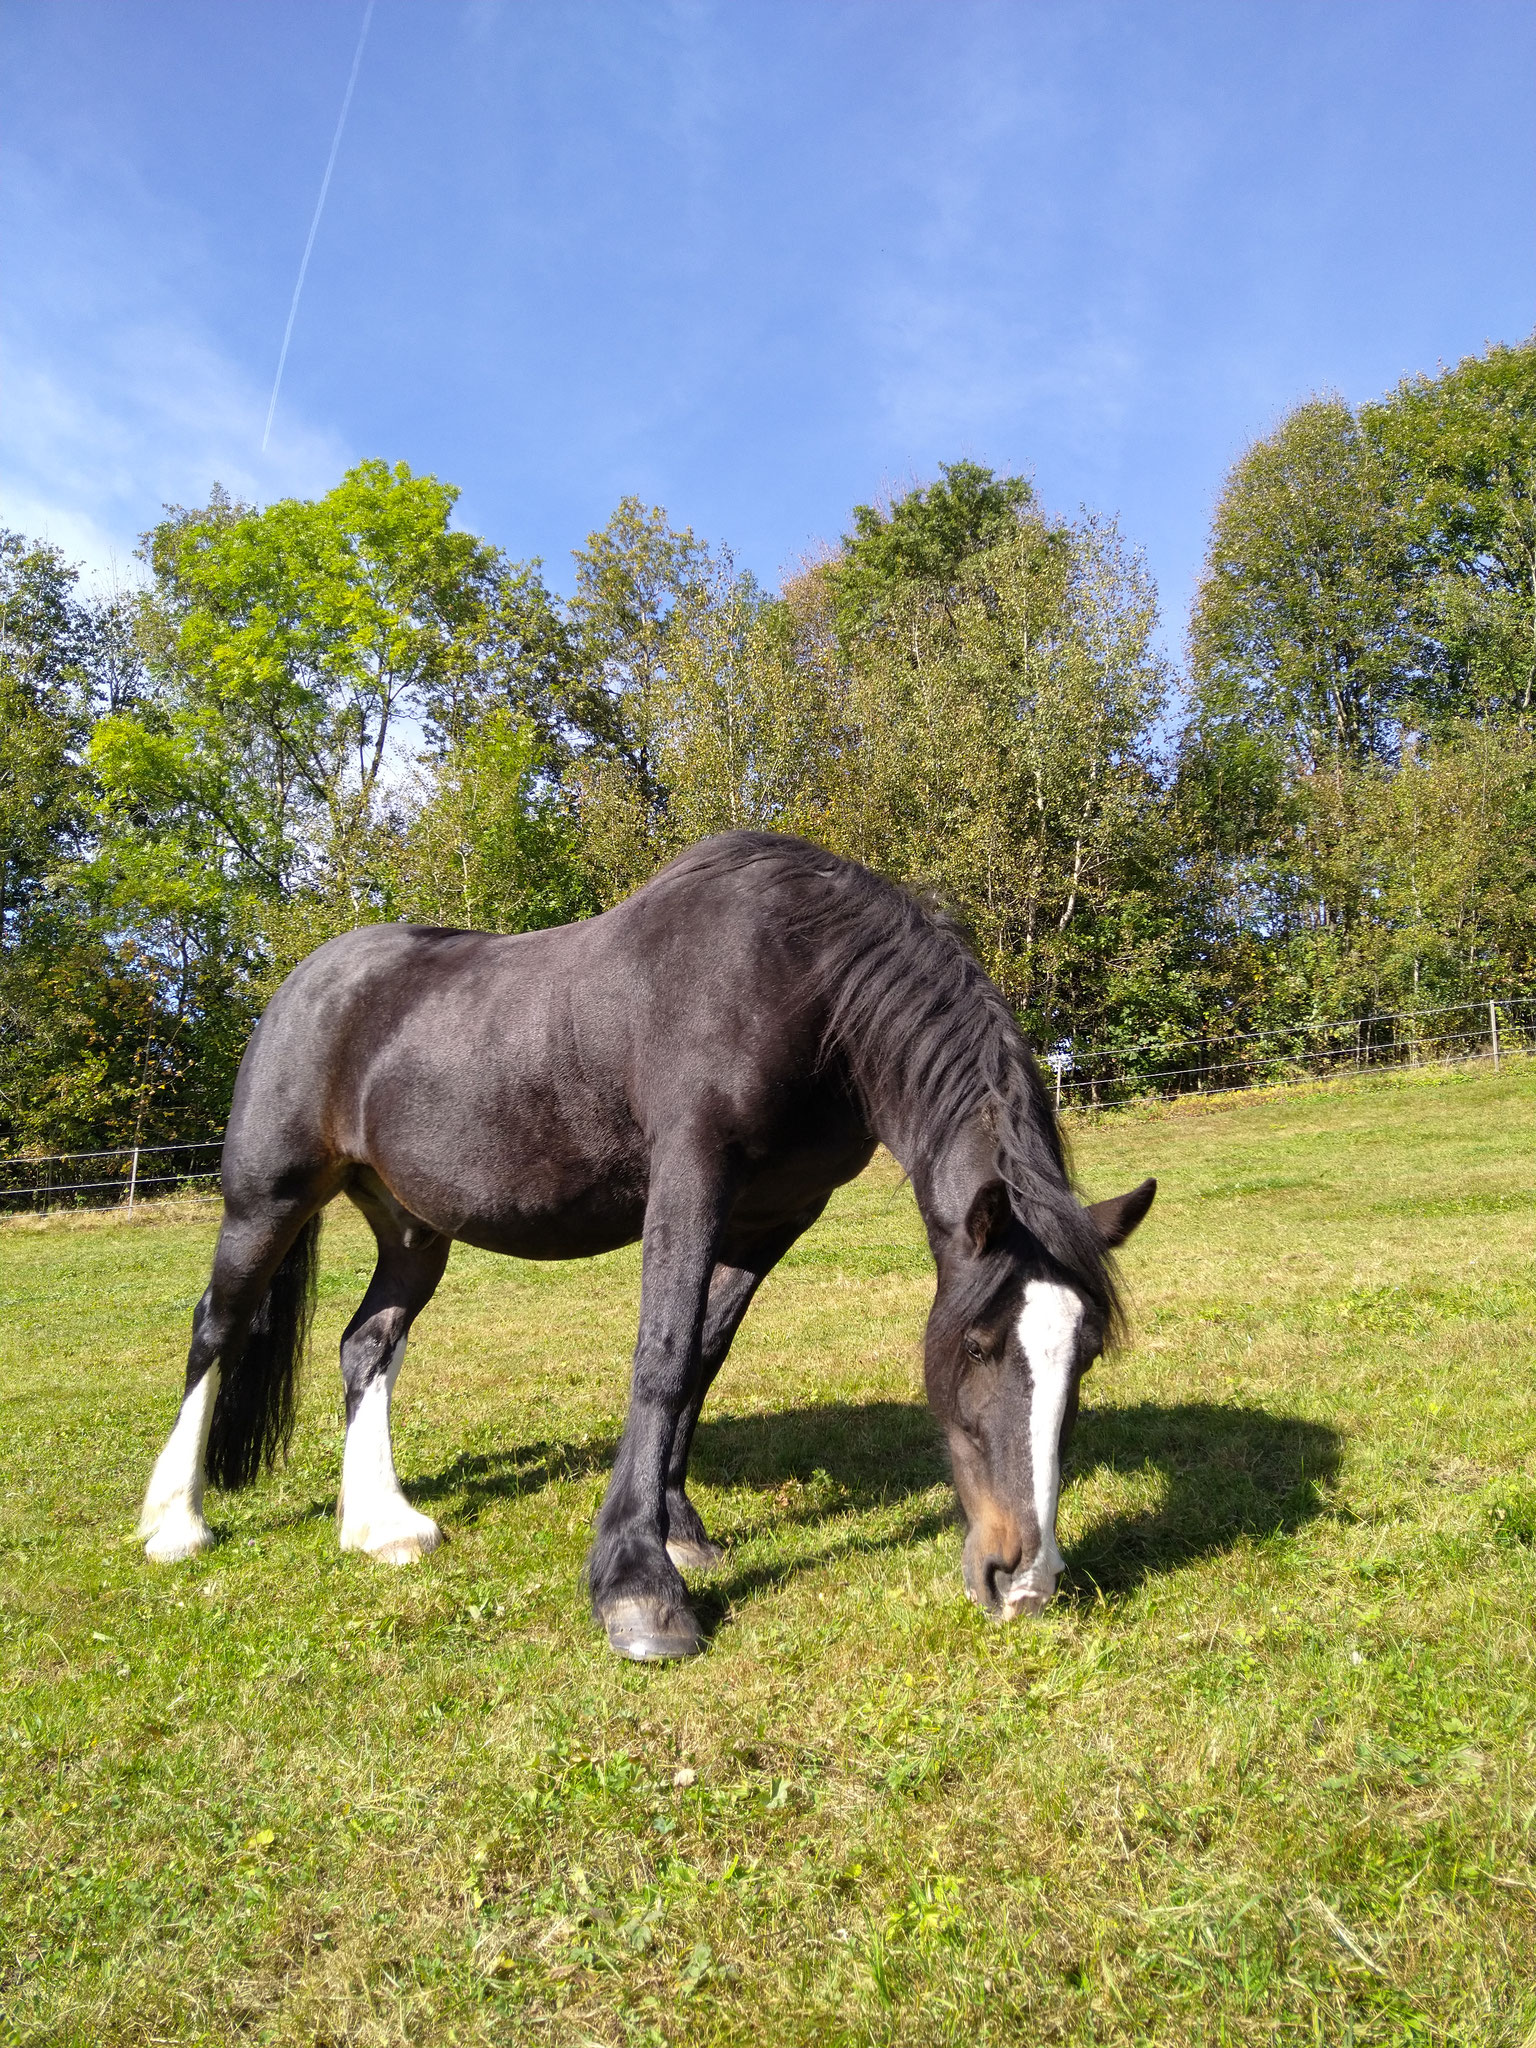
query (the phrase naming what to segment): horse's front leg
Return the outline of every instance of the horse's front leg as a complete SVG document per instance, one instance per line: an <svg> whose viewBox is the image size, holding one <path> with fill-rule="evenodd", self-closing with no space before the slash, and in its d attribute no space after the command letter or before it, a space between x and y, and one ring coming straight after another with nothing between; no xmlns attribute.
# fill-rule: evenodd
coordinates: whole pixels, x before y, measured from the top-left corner
<svg viewBox="0 0 1536 2048"><path fill-rule="evenodd" d="M669 1172L654 1169L644 1231L640 1319L626 1424L587 1565L593 1607L616 1653L640 1660L687 1656L701 1648L700 1634L680 1574L667 1553L667 1480L677 1428L697 1384L706 1299L726 1202L724 1174L696 1157L671 1161Z"/></svg>
<svg viewBox="0 0 1536 2048"><path fill-rule="evenodd" d="M745 1245L715 1267L709 1286L702 1331L699 1368L689 1396L680 1412L667 1469L667 1552L676 1566L685 1571L707 1570L721 1560L720 1548L711 1540L685 1489L693 1439L702 1405L727 1356L736 1333L762 1280L824 1209L827 1197L822 1195L811 1201L787 1224Z"/></svg>
<svg viewBox="0 0 1536 2048"><path fill-rule="evenodd" d="M690 1390L679 1412L668 1460L666 1486L666 1550L673 1563L682 1571L703 1571L720 1562L721 1550L710 1538L685 1489L691 1447L701 1408L759 1283L762 1274L751 1269L723 1263L716 1266L710 1282L701 1338L699 1365Z"/></svg>

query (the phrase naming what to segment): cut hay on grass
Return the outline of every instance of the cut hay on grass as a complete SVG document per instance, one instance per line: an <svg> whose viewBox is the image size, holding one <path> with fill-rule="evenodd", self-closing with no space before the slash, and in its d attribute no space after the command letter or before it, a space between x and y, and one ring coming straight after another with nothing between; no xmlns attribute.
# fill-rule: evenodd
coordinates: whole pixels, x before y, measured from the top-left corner
<svg viewBox="0 0 1536 2048"><path fill-rule="evenodd" d="M334 1346L372 1265L364 1228L340 1208L327 1225L316 1356L290 1465L246 1494L211 1499L220 1547L187 1567L149 1568L129 1538L141 1489L175 1408L188 1313L202 1286L215 1218L205 1207L144 1222L0 1231L0 1770L0 2040L17 2043L1448 2043L1519 2048L1536 2024L1536 1287L1536 1076L1515 1066L1073 1124L1084 1190L1097 1197L1156 1172L1163 1194L1126 1256L1135 1335L1092 1375L1063 1505L1066 1593L1041 1622L996 1629L963 1602L944 1462L920 1398L919 1342L932 1276L912 1198L886 1161L845 1192L762 1292L698 1432L695 1497L728 1559L700 1588L710 1649L676 1668L621 1666L587 1618L578 1573L622 1414L639 1257L539 1268L460 1250L414 1341L398 1407L397 1453L407 1492L448 1526L450 1547L404 1574L337 1553L332 1516L342 1446Z"/></svg>

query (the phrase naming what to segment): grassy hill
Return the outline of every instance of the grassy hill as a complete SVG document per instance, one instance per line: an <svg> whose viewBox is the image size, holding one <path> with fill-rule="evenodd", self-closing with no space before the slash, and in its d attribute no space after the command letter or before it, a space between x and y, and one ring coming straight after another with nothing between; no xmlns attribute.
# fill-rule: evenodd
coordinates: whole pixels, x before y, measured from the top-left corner
<svg viewBox="0 0 1536 2048"><path fill-rule="evenodd" d="M175 1410L189 1309L204 1283L212 1211L0 1225L0 2039L7 2042L1076 2043L1524 2043L1536 2023L1536 1071L1519 1064L1077 1125L1077 1167L1091 1196L1157 1173L1164 1192L1127 1256L1135 1335L1091 1377L1063 1505L1064 1595L1039 1623L993 1628L963 1601L944 1464L920 1397L919 1342L932 1276L913 1202L888 1161L846 1191L763 1291L699 1429L694 1495L728 1559L700 1588L712 1645L684 1667L620 1666L587 1618L578 1570L621 1418L639 1275L633 1251L572 1268L519 1265L459 1249L414 1341L396 1412L402 1481L451 1531L450 1547L405 1574L337 1553L332 1518L341 1446L335 1343L372 1265L365 1229L339 1208L328 1222L316 1354L291 1464L244 1495L212 1499L222 1544L191 1566L151 1569L129 1538L144 1479Z"/></svg>

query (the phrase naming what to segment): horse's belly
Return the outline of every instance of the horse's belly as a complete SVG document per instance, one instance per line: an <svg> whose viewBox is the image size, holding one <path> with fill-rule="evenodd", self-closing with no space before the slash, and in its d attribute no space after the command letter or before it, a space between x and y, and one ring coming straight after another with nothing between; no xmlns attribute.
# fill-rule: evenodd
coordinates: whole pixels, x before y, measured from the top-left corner
<svg viewBox="0 0 1536 2048"><path fill-rule="evenodd" d="M556 1171L553 1159L518 1158L509 1151L496 1171L476 1170L477 1162L450 1167L418 1158L376 1158L372 1166L404 1213L442 1234L486 1250L529 1259L559 1259L591 1256L634 1241L642 1234L645 1205L644 1179L622 1166L601 1173L589 1167Z"/></svg>
<svg viewBox="0 0 1536 2048"><path fill-rule="evenodd" d="M609 1201L578 1205L550 1214L520 1212L468 1216L452 1230L452 1236L479 1249L532 1260L552 1260L591 1257L636 1241L643 1234L644 1202L624 1204Z"/></svg>
<svg viewBox="0 0 1536 2048"><path fill-rule="evenodd" d="M478 1247L521 1257L547 1259L590 1256L634 1240L643 1228L647 1161L641 1136L615 1106L581 1085L551 1056L544 1033L513 1013L505 1013L500 1042L417 1030L402 1035L370 1080L360 1135L363 1155L405 1209L435 1230Z"/></svg>

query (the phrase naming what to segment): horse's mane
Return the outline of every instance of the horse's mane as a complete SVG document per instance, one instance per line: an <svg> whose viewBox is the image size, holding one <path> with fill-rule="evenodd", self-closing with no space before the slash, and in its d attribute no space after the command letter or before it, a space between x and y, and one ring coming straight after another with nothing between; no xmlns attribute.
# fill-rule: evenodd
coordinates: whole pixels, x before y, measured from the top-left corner
<svg viewBox="0 0 1536 2048"><path fill-rule="evenodd" d="M950 917L861 866L797 838L742 831L703 841L665 872L679 877L757 869L783 915L785 933L803 942L812 965L806 996L826 1007L823 1056L842 1055L872 1126L878 1130L882 1105L917 1107L922 1161L936 1161L977 1113L985 1115L994 1140L997 1168L1019 1219L1115 1325L1120 1312L1114 1270L1096 1229L1072 1190L1065 1144L1053 1107L1017 1021Z"/></svg>

